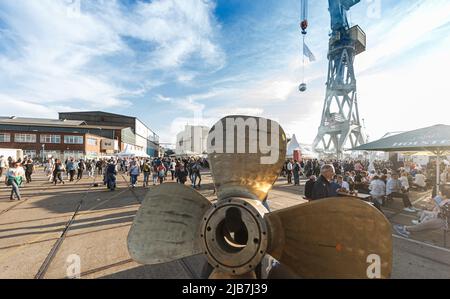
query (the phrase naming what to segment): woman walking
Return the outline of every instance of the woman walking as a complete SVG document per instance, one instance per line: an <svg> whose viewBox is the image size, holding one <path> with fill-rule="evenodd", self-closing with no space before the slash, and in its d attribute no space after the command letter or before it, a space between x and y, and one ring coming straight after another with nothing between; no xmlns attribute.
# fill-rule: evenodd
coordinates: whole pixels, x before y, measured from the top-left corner
<svg viewBox="0 0 450 299"><path fill-rule="evenodd" d="M166 168L162 162L157 168L158 172L158 176L160 184L163 184L164 178L165 180Z"/></svg>
<svg viewBox="0 0 450 299"><path fill-rule="evenodd" d="M21 196L20 193L19 188L22 183L24 175L24 171L20 164L21 163L14 163L10 169L8 171L6 177L5 184L12 187L10 198L10 200L14 200L13 194L14 195L15 194L18 200L21 200Z"/></svg>

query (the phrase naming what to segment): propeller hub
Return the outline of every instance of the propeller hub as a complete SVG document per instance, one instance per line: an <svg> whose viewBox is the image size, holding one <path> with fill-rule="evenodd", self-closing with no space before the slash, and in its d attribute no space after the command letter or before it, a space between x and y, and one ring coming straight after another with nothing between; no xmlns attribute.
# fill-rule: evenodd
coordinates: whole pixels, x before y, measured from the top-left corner
<svg viewBox="0 0 450 299"><path fill-rule="evenodd" d="M209 210L204 217L201 228L202 247L205 255L207 255L208 261L213 267L227 273L238 275L253 271L261 261L267 251L269 240L268 241L269 233L264 214L268 212L259 200L239 198L230 198L226 199L222 199Z"/></svg>

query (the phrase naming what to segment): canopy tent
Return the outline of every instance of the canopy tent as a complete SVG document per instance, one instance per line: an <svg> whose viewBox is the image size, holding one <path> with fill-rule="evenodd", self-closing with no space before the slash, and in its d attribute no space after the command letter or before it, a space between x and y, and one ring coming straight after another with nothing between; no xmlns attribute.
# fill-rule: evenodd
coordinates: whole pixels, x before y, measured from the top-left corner
<svg viewBox="0 0 450 299"><path fill-rule="evenodd" d="M295 151L300 151L302 159L314 159L318 158L318 154L309 149L308 147L300 145L300 144L297 139L295 134L293 134L291 139L287 145L286 157L288 158L292 158L294 154Z"/></svg>
<svg viewBox="0 0 450 299"><path fill-rule="evenodd" d="M146 158L150 158L150 156L149 155L142 151L133 150L131 149L127 146L124 151L120 152L121 153L116 154L116 156L121 157L133 157Z"/></svg>
<svg viewBox="0 0 450 299"><path fill-rule="evenodd" d="M434 155L437 157L436 162L436 190L439 191L440 179L440 158L445 154L450 152L450 126L438 124L433 126L406 132L380 139L357 147L350 150L367 151L403 152L413 153L417 155Z"/></svg>
<svg viewBox="0 0 450 299"><path fill-rule="evenodd" d="M292 158L294 154L295 151L301 151L300 145L297 140L295 134L294 134L291 139L287 145L287 149L286 156Z"/></svg>

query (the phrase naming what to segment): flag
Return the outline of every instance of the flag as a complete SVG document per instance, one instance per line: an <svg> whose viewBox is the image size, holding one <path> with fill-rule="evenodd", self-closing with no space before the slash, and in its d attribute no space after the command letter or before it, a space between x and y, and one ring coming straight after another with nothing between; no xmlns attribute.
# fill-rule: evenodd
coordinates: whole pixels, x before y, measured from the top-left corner
<svg viewBox="0 0 450 299"><path fill-rule="evenodd" d="M316 59L314 55L311 51L306 44L305 42L303 45L303 50L304 54L310 61L311 62L315 61Z"/></svg>

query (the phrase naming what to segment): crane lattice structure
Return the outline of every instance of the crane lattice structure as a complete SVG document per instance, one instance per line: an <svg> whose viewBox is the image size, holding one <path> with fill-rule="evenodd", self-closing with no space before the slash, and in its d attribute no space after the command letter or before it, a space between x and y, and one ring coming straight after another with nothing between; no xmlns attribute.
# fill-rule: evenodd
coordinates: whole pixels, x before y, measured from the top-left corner
<svg viewBox="0 0 450 299"><path fill-rule="evenodd" d="M326 94L323 109L321 123L313 145L314 151L329 154L336 154L338 158L342 157L344 151L349 144L352 148L367 142L361 124L358 109L357 100L356 79L353 65L355 56L365 51L366 47L366 36L359 26L350 27L347 18L347 12L353 6L360 2L360 0L329 0L329 9L331 17L331 27L332 31L329 44L328 58L329 62Z"/></svg>

